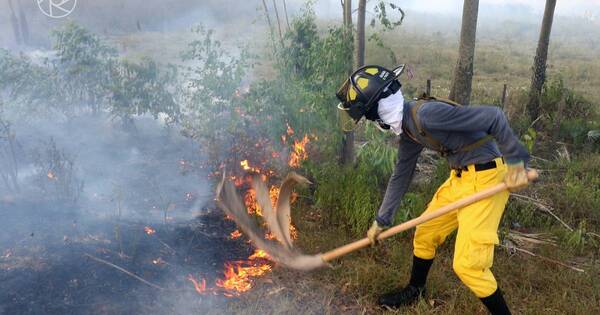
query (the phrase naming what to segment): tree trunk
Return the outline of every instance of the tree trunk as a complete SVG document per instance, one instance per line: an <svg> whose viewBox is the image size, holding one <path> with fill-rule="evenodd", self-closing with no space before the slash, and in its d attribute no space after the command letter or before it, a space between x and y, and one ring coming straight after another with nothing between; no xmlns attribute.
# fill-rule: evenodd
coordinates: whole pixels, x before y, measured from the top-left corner
<svg viewBox="0 0 600 315"><path fill-rule="evenodd" d="M283 36L282 32L280 19L276 2L276 0L273 0L274 11L276 16L277 23L279 35L279 38L282 45L283 47Z"/></svg>
<svg viewBox="0 0 600 315"><path fill-rule="evenodd" d="M365 22L366 4L366 0L359 0L358 4L357 21L357 29L355 42L355 46L354 67L358 68L363 66L365 62Z"/></svg>
<svg viewBox="0 0 600 315"><path fill-rule="evenodd" d="M344 25L347 27L351 27L352 25L352 0L344 0L343 3L343 9Z"/></svg>
<svg viewBox="0 0 600 315"><path fill-rule="evenodd" d="M22 43L22 39L18 21L12 4L12 0L8 0L8 2L11 13L10 20L11 18L11 26L12 26L15 39L15 41L18 45Z"/></svg>
<svg viewBox="0 0 600 315"><path fill-rule="evenodd" d="M344 165L349 165L353 163L354 159L354 131L345 131L343 135L342 143L341 162ZM345 40L350 41L352 40L352 0L344 0L343 5L343 11L345 31ZM349 75L353 72L352 66L353 62L349 62L348 75Z"/></svg>
<svg viewBox="0 0 600 315"><path fill-rule="evenodd" d="M454 76L451 87L449 98L458 103L465 105L469 105L472 86L473 68L478 11L479 0L464 0L462 21L458 61L454 72Z"/></svg>
<svg viewBox="0 0 600 315"><path fill-rule="evenodd" d="M527 107L529 114L530 121L535 121L540 115L540 97L543 85L545 81L545 75L547 56L549 44L549 40L553 21L553 16L556 3L556 0L547 0L544 13L539 39L533 66L533 71L529 95L529 99Z"/></svg>
<svg viewBox="0 0 600 315"><path fill-rule="evenodd" d="M289 21L287 8L286 1L287 0L283 0L283 5L285 17L286 19L287 29L290 29L290 25Z"/></svg>
<svg viewBox="0 0 600 315"><path fill-rule="evenodd" d="M269 29L271 36L272 39L274 39L273 36L274 38L273 28L269 13L267 5L265 0L262 0L263 5L265 12L265 14Z"/></svg>
<svg viewBox="0 0 600 315"><path fill-rule="evenodd" d="M29 44L29 37L30 39L29 32L29 27L25 13L22 6L22 3L19 3L19 18L21 34L23 42L25 45Z"/></svg>

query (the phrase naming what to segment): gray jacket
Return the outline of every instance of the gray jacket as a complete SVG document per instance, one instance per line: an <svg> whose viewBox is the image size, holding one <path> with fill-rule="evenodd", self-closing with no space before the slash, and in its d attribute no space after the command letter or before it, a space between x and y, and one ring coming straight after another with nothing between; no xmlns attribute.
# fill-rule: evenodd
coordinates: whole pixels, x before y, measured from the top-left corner
<svg viewBox="0 0 600 315"><path fill-rule="evenodd" d="M488 162L503 155L507 163L528 162L529 154L512 131L504 114L500 108L493 106L469 106L457 107L438 101L424 103L417 112L422 128L445 147L453 151L470 144L487 135L492 135L496 141L490 141L469 151L456 153L446 157L451 168L458 169L470 164L475 164ZM412 179L418 157L424 146L428 147L427 142L418 136L411 113L411 108L416 104L415 100L404 103L402 127L405 131L400 135L399 144L399 151L395 169L388 183L384 199L379 209L376 219L379 224L385 226L391 225L396 211ZM406 135L406 130L417 137L417 142Z"/></svg>

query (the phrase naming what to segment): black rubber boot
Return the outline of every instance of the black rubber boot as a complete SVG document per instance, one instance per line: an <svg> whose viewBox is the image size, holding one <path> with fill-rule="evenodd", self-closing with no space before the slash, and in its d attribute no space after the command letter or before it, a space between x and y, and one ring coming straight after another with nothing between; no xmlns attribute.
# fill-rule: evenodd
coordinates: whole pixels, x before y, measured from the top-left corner
<svg viewBox="0 0 600 315"><path fill-rule="evenodd" d="M480 299L487 308L489 312L493 315L512 315L502 295L501 291L498 288L493 294L487 297Z"/></svg>
<svg viewBox="0 0 600 315"><path fill-rule="evenodd" d="M427 275L434 259L428 260L423 259L413 256L413 263L410 282L405 288L398 289L383 295L379 298L378 305L395 308L412 304L416 302L419 298L424 296L425 292L425 286Z"/></svg>

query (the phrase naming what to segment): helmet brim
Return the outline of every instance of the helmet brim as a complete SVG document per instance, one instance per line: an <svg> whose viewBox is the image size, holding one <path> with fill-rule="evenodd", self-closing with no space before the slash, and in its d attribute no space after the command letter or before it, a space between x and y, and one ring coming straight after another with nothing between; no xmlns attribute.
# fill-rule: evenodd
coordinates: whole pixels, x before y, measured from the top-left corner
<svg viewBox="0 0 600 315"><path fill-rule="evenodd" d="M355 130L358 125L359 122L363 116L357 119L351 116L350 111L348 108L344 107L344 103L340 103L337 105L338 119L338 123L340 127L341 130L346 132Z"/></svg>

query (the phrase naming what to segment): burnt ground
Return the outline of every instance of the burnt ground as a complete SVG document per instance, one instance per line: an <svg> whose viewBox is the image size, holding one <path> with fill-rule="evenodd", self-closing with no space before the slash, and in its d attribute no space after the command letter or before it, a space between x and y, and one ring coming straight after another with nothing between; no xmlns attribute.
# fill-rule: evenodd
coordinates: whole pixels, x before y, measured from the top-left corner
<svg viewBox="0 0 600 315"><path fill-rule="evenodd" d="M225 308L229 299L220 293L201 295L197 294L188 278L191 273L195 278L205 277L209 287L214 285L214 279L223 277L224 262L245 259L254 251L243 238L229 240L229 233L235 229L234 223L225 219L221 211L214 211L188 222L152 225L156 232L150 236L145 232L143 223L121 220L115 218L90 221L75 218L75 210L53 209L34 204L26 206L12 207L8 204L1 204L3 227L0 232L0 314L178 314L214 312ZM118 270L91 258L88 255L107 261L135 274L162 289L156 288Z"/></svg>

